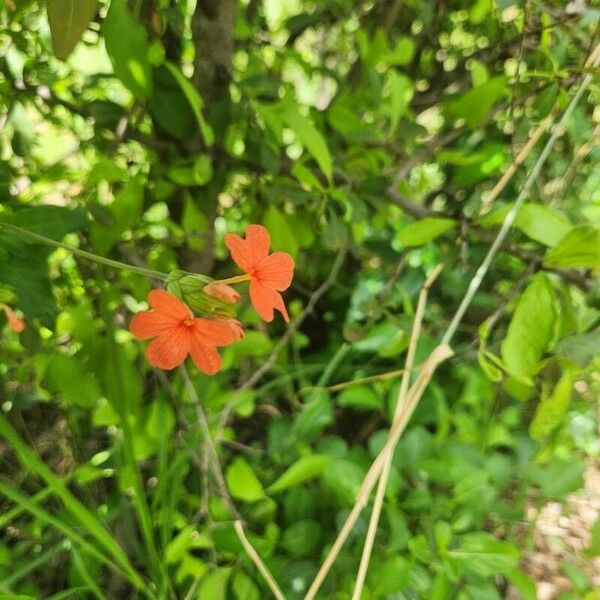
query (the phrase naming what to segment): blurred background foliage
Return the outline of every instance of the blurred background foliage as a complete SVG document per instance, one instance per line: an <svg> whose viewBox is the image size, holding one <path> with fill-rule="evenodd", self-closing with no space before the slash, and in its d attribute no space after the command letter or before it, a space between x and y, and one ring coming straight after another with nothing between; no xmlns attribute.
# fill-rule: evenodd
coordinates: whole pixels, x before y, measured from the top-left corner
<svg viewBox="0 0 600 600"><path fill-rule="evenodd" d="M103 256L165 272L178 268L222 278L236 274L222 242L225 231L243 232L247 223L262 223L270 230L274 248L292 253L297 263L294 284L285 297L293 319L319 299L266 373L250 387L243 384L265 363L286 329L281 319L266 327L246 303L241 310L247 338L224 350L224 370L212 379L192 371L196 400L179 374L153 371L126 326L156 281L96 264L0 228L0 300L23 313L28 327L19 336L3 325L0 343L0 507L0 597L5 598L185 598L253 600L270 596L234 533L231 514L207 465L195 400L205 408L229 489L254 544L290 599L302 598L352 504L363 476L386 438L419 287L436 263L446 268L431 292L416 362L422 362L442 334L540 149L536 147L498 198L488 203L490 190L543 119L557 120L585 73L596 71L583 65L598 40L599 7L594 1L257 0L46 0L0 0L0 220ZM363 599L485 600L505 597L509 586L527 600L536 598L535 583L522 567L534 527L525 510L580 489L585 467L598 457L600 254L599 86L596 78L569 121L458 332L454 358L440 368L398 446ZM368 518L363 515L318 597L350 599ZM588 561L600 552L598 525L588 555L573 555L563 568L571 589L560 598L595 598Z"/></svg>

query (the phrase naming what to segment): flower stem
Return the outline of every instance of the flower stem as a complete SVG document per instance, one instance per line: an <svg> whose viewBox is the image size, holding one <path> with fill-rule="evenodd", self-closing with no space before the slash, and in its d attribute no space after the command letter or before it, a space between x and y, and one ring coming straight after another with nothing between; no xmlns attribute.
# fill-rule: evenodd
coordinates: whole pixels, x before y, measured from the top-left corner
<svg viewBox="0 0 600 600"><path fill-rule="evenodd" d="M245 274L243 275L236 276L226 279L216 280L212 283L229 284L234 284L243 282L251 280L252 276L249 274Z"/></svg>
<svg viewBox="0 0 600 600"><path fill-rule="evenodd" d="M10 224L4 222L0 222L0 226L8 230L37 241L43 244L64 249L75 255L112 268L129 271L141 274L146 276L163 280L167 279L167 274L154 270L136 266L114 260L94 254L35 233L23 228Z"/></svg>

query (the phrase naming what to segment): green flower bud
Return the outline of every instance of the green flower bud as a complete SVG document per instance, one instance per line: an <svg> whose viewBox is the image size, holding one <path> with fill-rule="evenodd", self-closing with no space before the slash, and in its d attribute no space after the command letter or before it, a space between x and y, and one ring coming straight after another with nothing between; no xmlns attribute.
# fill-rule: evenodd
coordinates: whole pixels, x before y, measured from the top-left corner
<svg viewBox="0 0 600 600"><path fill-rule="evenodd" d="M194 313L206 316L226 316L230 317L236 314L235 307L231 304L218 299L204 292L204 287L215 280L207 276L196 274L189 274L180 270L175 270L170 273L166 282L166 290L184 302Z"/></svg>

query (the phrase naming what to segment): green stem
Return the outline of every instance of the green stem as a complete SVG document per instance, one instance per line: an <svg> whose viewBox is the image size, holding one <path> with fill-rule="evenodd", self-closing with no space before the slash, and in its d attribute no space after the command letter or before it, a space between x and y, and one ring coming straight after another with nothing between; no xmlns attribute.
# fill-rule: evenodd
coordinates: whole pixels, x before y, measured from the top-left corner
<svg viewBox="0 0 600 600"><path fill-rule="evenodd" d="M0 226L8 230L37 241L43 244L67 250L73 254L94 262L108 266L115 269L126 270L162 280L166 280L168 276L164 273L147 268L134 266L94 254L35 233L23 228L4 222L0 222Z"/></svg>

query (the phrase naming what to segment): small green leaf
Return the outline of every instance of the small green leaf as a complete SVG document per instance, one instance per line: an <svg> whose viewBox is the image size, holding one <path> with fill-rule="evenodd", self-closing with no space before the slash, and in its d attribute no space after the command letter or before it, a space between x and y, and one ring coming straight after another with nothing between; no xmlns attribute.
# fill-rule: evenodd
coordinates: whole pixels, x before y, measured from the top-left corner
<svg viewBox="0 0 600 600"><path fill-rule="evenodd" d="M153 85L151 67L148 57L149 46L147 33L143 26L137 22L129 10L125 0L111 0L104 24L103 30L107 52L112 63L115 76L138 98L148 98L152 93Z"/></svg>
<svg viewBox="0 0 600 600"><path fill-rule="evenodd" d="M87 222L85 212L79 209L69 209L65 207L49 205L43 205L29 207L14 213L7 221L12 224L37 234L60 241L67 233L83 229ZM23 241L29 244L40 244L37 241L23 237Z"/></svg>
<svg viewBox="0 0 600 600"><path fill-rule="evenodd" d="M596 356L600 355L600 328L593 331L577 335L570 336L559 341L553 351L558 355L566 357L575 362L582 367L586 367Z"/></svg>
<svg viewBox="0 0 600 600"><path fill-rule="evenodd" d="M574 372L566 369L553 391L549 396L542 399L538 405L534 416L529 428L529 433L533 439L540 439L547 436L561 424L567 412L569 406L574 378Z"/></svg>
<svg viewBox="0 0 600 600"><path fill-rule="evenodd" d="M296 105L289 105L281 115L284 121L294 132L300 142L313 158L314 158L330 184L332 180L332 159L325 139L322 134L318 131L311 119L301 114Z"/></svg>
<svg viewBox="0 0 600 600"><path fill-rule="evenodd" d="M205 245L205 239L202 237L207 234L209 227L208 221L205 215L200 209L188 193L185 197L183 214L181 223L186 236L186 242L189 248L196 251L200 251Z"/></svg>
<svg viewBox="0 0 600 600"><path fill-rule="evenodd" d="M382 402L380 398L371 387L362 385L360 386L351 387L342 391L337 398L337 405L349 408L354 408L362 410L378 410L382 408Z"/></svg>
<svg viewBox="0 0 600 600"><path fill-rule="evenodd" d="M475 128L481 125L484 121L489 111L500 98L506 93L508 77L500 76L489 80L483 84L461 95L457 98L447 103L446 110L451 117L464 119L471 128Z"/></svg>
<svg viewBox="0 0 600 600"><path fill-rule="evenodd" d="M252 579L242 570L237 569L233 574L231 586L235 600L260 600L261 595L259 589Z"/></svg>
<svg viewBox="0 0 600 600"><path fill-rule="evenodd" d="M410 224L401 229L398 235L398 239L403 245L408 247L419 246L435 239L447 231L456 226L456 221L451 219L441 218L427 217Z"/></svg>
<svg viewBox="0 0 600 600"><path fill-rule="evenodd" d="M164 64L179 85L189 104L194 114L200 132L206 146L212 146L214 142L214 134L212 129L205 120L202 111L204 104L202 99L198 91L183 74L177 66L167 60Z"/></svg>
<svg viewBox="0 0 600 600"><path fill-rule="evenodd" d="M523 600L536 600L537 597L535 580L529 575L518 569L509 572L506 576L508 580L519 592L523 598Z"/></svg>
<svg viewBox="0 0 600 600"><path fill-rule="evenodd" d="M72 405L88 408L94 407L101 395L98 384L90 372L86 372L84 367L76 357L68 356L64 354L55 354L48 365L46 373L55 388L65 396L68 402Z"/></svg>
<svg viewBox="0 0 600 600"><path fill-rule="evenodd" d="M600 268L600 227L594 226L581 226L573 229L563 238L557 246L547 251L544 260L544 266L563 268Z"/></svg>
<svg viewBox="0 0 600 600"><path fill-rule="evenodd" d="M47 0L47 11L54 51L57 58L63 60L67 58L81 38L89 23L96 13L97 7L97 0Z"/></svg>
<svg viewBox="0 0 600 600"><path fill-rule="evenodd" d="M322 473L331 460L331 456L314 454L300 458L297 462L293 464L272 484L267 488L267 492L272 493L276 493L292 487L297 486L304 482L314 478Z"/></svg>
<svg viewBox="0 0 600 600"><path fill-rule="evenodd" d="M226 471L226 481L232 497L247 502L254 502L264 497L264 490L262 485L248 464L242 457L238 457L229 465Z"/></svg>
<svg viewBox="0 0 600 600"><path fill-rule="evenodd" d="M227 588L231 572L231 568L219 568L215 571L210 572L202 579L196 598L215 600L226 600L227 596Z"/></svg>
<svg viewBox="0 0 600 600"><path fill-rule="evenodd" d="M464 572L483 577L489 577L509 572L517 567L519 559L519 552L517 548L507 542L498 539L488 533L482 532L465 534L460 541L458 548L448 551L449 556Z"/></svg>
<svg viewBox="0 0 600 600"><path fill-rule="evenodd" d="M503 361L510 373L518 377L529 378L538 371L543 353L548 349L554 336L557 315L552 287L547 277L543 274L538 274L522 294L516 307L505 338L501 346L501 353Z"/></svg>

